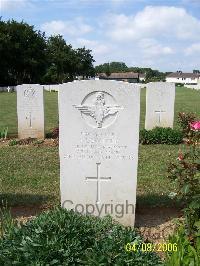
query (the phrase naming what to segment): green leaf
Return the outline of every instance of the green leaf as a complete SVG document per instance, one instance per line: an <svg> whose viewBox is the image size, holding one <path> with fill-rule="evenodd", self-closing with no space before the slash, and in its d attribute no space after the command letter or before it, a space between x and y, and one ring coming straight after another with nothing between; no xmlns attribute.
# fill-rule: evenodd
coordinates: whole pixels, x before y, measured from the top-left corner
<svg viewBox="0 0 200 266"><path fill-rule="evenodd" d="M184 194L188 194L188 193L190 189L190 185L188 184L187 184L183 186L182 190Z"/></svg>
<svg viewBox="0 0 200 266"><path fill-rule="evenodd" d="M195 225L198 229L199 231L200 227L200 221L198 221L194 223L194 227Z"/></svg>

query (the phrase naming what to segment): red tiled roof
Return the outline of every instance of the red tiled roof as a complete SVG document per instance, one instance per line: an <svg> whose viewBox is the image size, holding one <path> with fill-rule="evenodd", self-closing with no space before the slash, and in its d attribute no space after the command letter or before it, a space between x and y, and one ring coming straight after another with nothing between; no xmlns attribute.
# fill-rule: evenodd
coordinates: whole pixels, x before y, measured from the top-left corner
<svg viewBox="0 0 200 266"><path fill-rule="evenodd" d="M104 73L99 73L99 77L101 78L112 79L138 79L140 74L139 73L131 72L122 72L118 73L112 73L108 76Z"/></svg>
<svg viewBox="0 0 200 266"><path fill-rule="evenodd" d="M190 78L194 79L196 78L200 78L200 73L187 73L177 72L173 72L175 73L171 73L167 75L167 77L172 78Z"/></svg>

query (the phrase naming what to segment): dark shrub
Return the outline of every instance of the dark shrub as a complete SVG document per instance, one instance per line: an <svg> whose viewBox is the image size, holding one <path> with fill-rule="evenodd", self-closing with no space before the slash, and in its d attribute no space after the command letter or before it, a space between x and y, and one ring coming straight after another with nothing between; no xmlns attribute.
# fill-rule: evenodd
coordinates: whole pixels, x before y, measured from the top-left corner
<svg viewBox="0 0 200 266"><path fill-rule="evenodd" d="M51 132L50 132L46 134L46 138L53 138L54 139L59 138L59 127L56 127L52 129Z"/></svg>
<svg viewBox="0 0 200 266"><path fill-rule="evenodd" d="M59 127L55 127L52 131L52 138L54 138L54 139L59 137Z"/></svg>
<svg viewBox="0 0 200 266"><path fill-rule="evenodd" d="M6 234L0 240L0 265L59 265L85 265L89 266L100 265L130 265L145 266L143 265L155 266L162 265L159 258L155 253L149 252L141 252L138 247L138 251L133 251L129 252L125 251L125 244L134 242L139 244L142 243L142 239L134 229L122 226L113 222L111 218L107 217L103 219L97 218L90 216L85 216L59 208L42 214L35 219L28 222L20 228L15 227Z"/></svg>
<svg viewBox="0 0 200 266"><path fill-rule="evenodd" d="M157 127L151 130L144 130L146 129L140 130L140 143L143 144L177 144L182 143L183 139L183 133L179 130L175 130L171 128L165 128Z"/></svg>

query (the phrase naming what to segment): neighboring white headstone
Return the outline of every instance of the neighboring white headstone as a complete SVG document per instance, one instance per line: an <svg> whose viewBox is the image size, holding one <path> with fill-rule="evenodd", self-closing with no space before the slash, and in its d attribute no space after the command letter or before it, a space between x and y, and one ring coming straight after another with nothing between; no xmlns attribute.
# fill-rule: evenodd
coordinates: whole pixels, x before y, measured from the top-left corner
<svg viewBox="0 0 200 266"><path fill-rule="evenodd" d="M122 224L134 226L136 195L137 173L138 157L139 127L140 97L140 89L138 85L123 82L100 80L91 80L89 81L78 81L60 85L59 96L59 125L60 135L59 142L61 183L61 202L63 207L83 213L93 214L97 216L111 215Z"/></svg>
<svg viewBox="0 0 200 266"><path fill-rule="evenodd" d="M44 90L51 92L52 91L58 92L59 90L59 84L54 84L50 85L43 85Z"/></svg>
<svg viewBox="0 0 200 266"><path fill-rule="evenodd" d="M175 85L174 83L162 82L152 82L147 84L146 91L146 110L145 125L145 129L149 130L154 128L155 127L169 127L173 128L174 114L175 92Z"/></svg>
<svg viewBox="0 0 200 266"><path fill-rule="evenodd" d="M195 85L188 85L190 84L183 85L187 88L196 90L200 90L200 83L199 83Z"/></svg>
<svg viewBox="0 0 200 266"><path fill-rule="evenodd" d="M20 139L29 138L29 137L34 138L43 139L44 137L44 116L43 93L43 86L36 84L25 84L17 86L17 104L18 126L18 136Z"/></svg>

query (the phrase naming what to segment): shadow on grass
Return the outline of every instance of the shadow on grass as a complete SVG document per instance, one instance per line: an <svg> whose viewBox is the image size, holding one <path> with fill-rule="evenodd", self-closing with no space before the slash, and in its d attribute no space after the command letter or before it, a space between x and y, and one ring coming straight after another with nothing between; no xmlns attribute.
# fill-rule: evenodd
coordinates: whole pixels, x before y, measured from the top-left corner
<svg viewBox="0 0 200 266"><path fill-rule="evenodd" d="M137 201L136 207L140 208L145 207L153 208L156 207L170 207L179 209L183 207L183 204L180 202L176 200L170 198L166 195L150 194L146 195L137 195Z"/></svg>
<svg viewBox="0 0 200 266"><path fill-rule="evenodd" d="M40 206L53 203L55 202L56 204L56 198L51 195L47 195L29 194L21 194L3 193L5 194L0 194L0 207L7 205L8 207L17 206L28 206L32 205Z"/></svg>
<svg viewBox="0 0 200 266"><path fill-rule="evenodd" d="M149 195L141 195L137 196L136 213L136 227L153 227L161 225L166 222L181 215L181 203L171 199L166 195L151 194ZM22 216L26 217L33 216L37 215L44 210L51 208L56 205L60 205L59 199L52 196L53 195L23 194L16 194L7 193L3 194L0 194L0 208L6 205L11 209L12 216L15 217Z"/></svg>
<svg viewBox="0 0 200 266"><path fill-rule="evenodd" d="M174 226L173 223L168 222L170 221L177 218L182 216L183 214L181 210L183 208L183 204L180 202L171 199L166 195L160 195L153 194L149 195L141 195L137 197L136 210L136 217L135 226L138 227L144 227L148 228L160 226L164 226L163 229L164 230L162 233L168 232L168 230Z"/></svg>

